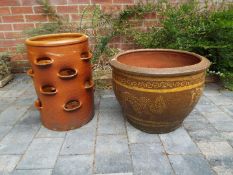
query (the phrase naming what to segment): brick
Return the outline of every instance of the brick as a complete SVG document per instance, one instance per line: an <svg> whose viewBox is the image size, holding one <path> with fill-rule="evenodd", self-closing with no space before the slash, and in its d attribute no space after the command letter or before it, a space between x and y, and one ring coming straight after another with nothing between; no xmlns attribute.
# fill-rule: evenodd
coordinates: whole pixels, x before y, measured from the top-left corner
<svg viewBox="0 0 233 175"><path fill-rule="evenodd" d="M91 13L100 5L96 6L92 6L84 5L80 5L79 8L79 13L82 13L85 9L85 13Z"/></svg>
<svg viewBox="0 0 233 175"><path fill-rule="evenodd" d="M29 22L46 22L47 21L47 17L42 15L25 15L26 21Z"/></svg>
<svg viewBox="0 0 233 175"><path fill-rule="evenodd" d="M0 52L7 52L8 50L8 48L2 47L0 47Z"/></svg>
<svg viewBox="0 0 233 175"><path fill-rule="evenodd" d="M4 39L4 33L2 32L0 32L0 39Z"/></svg>
<svg viewBox="0 0 233 175"><path fill-rule="evenodd" d="M37 0L21 0L22 6L27 6L38 5Z"/></svg>
<svg viewBox="0 0 233 175"><path fill-rule="evenodd" d="M0 6L19 6L20 5L20 1L18 0L0 0Z"/></svg>
<svg viewBox="0 0 233 175"><path fill-rule="evenodd" d="M11 39L22 38L23 36L22 32L4 32L5 38L7 39Z"/></svg>
<svg viewBox="0 0 233 175"><path fill-rule="evenodd" d="M77 14L72 14L70 15L71 17L71 21L79 21L81 19L81 15Z"/></svg>
<svg viewBox="0 0 233 175"><path fill-rule="evenodd" d="M13 15L11 16L2 16L2 18L3 22L8 23L20 22L24 22L24 20L23 15Z"/></svg>
<svg viewBox="0 0 233 175"><path fill-rule="evenodd" d="M12 14L29 14L33 13L32 7L12 7L11 10Z"/></svg>
<svg viewBox="0 0 233 175"><path fill-rule="evenodd" d="M133 4L134 2L134 0L113 0L113 3L124 4Z"/></svg>
<svg viewBox="0 0 233 175"><path fill-rule="evenodd" d="M145 19L153 19L157 18L157 14L155 12L153 13L146 13L144 16Z"/></svg>
<svg viewBox="0 0 233 175"><path fill-rule="evenodd" d="M10 11L8 7L0 7L0 15L6 15L10 14Z"/></svg>
<svg viewBox="0 0 233 175"><path fill-rule="evenodd" d="M13 29L16 30L24 30L34 28L34 24L32 23L25 23L21 24L13 24Z"/></svg>
<svg viewBox="0 0 233 175"><path fill-rule="evenodd" d="M120 5L113 5L103 4L101 7L103 12L108 13L114 13L112 12L116 13L121 11L122 10L122 6Z"/></svg>
<svg viewBox="0 0 233 175"><path fill-rule="evenodd" d="M90 4L90 1L92 0L68 0L68 4Z"/></svg>
<svg viewBox="0 0 233 175"><path fill-rule="evenodd" d="M53 6L54 5L63 5L67 4L67 0L50 0L50 4Z"/></svg>
<svg viewBox="0 0 233 175"><path fill-rule="evenodd" d="M152 20L148 21L150 20L145 20L144 22L144 26L147 27L154 27L159 26L158 21Z"/></svg>
<svg viewBox="0 0 233 175"><path fill-rule="evenodd" d="M15 54L11 57L11 61L15 61L24 60L25 58L26 57L22 54Z"/></svg>
<svg viewBox="0 0 233 175"><path fill-rule="evenodd" d="M42 6L34 6L33 9L35 14L39 13L39 14L43 13L43 11Z"/></svg>
<svg viewBox="0 0 233 175"><path fill-rule="evenodd" d="M0 24L0 31L8 31L12 30L12 28L11 24Z"/></svg>
<svg viewBox="0 0 233 175"><path fill-rule="evenodd" d="M73 6L75 5L71 6L57 6L57 12L60 13L78 13L78 6Z"/></svg>
<svg viewBox="0 0 233 175"><path fill-rule="evenodd" d="M91 0L91 2L95 4L95 3L99 4L112 3L112 0Z"/></svg>
<svg viewBox="0 0 233 175"><path fill-rule="evenodd" d="M122 43L121 45L121 49L124 50L134 49L135 47L135 45L133 44Z"/></svg>
<svg viewBox="0 0 233 175"><path fill-rule="evenodd" d="M23 42L19 40L15 40L9 39L11 40L0 40L0 46L8 47L17 46L15 45L20 44Z"/></svg>

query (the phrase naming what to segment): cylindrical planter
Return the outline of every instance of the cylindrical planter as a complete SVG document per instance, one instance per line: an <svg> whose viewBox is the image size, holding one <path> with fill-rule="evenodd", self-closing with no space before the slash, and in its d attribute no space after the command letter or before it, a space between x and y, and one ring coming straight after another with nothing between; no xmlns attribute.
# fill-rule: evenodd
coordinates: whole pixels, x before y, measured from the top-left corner
<svg viewBox="0 0 233 175"><path fill-rule="evenodd" d="M86 35L77 33L64 33L58 34L43 35L27 39L26 41L28 56L32 69L28 70L28 74L32 77L38 98L34 105L40 110L42 124L46 127L52 130L64 131L80 127L90 121L94 114L94 101L93 88L94 84L92 78L92 69L90 61L92 55L89 51L88 44L88 38Z"/></svg>
<svg viewBox="0 0 233 175"><path fill-rule="evenodd" d="M113 70L113 86L115 94L122 107L124 115L131 124L141 130L150 133L166 133L174 130L180 126L185 118L192 110L198 101L202 93L204 85L206 70L209 67L210 63L207 59L199 55L190 52L166 49L139 49L118 54L110 63Z"/></svg>

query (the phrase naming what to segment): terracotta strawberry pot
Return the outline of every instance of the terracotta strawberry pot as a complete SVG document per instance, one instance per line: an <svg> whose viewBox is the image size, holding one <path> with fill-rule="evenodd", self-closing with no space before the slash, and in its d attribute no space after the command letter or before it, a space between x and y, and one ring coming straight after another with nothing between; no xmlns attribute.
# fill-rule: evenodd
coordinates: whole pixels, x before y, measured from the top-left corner
<svg viewBox="0 0 233 175"><path fill-rule="evenodd" d="M164 133L172 131L181 126L182 122L192 110L198 101L202 93L205 81L206 69L209 67L210 63L207 59L199 55L190 52L166 49L144 49L129 51L119 54L110 62L113 70L112 74L113 78L113 88L116 96L123 109L123 114L132 125L141 130L150 133Z"/></svg>
<svg viewBox="0 0 233 175"><path fill-rule="evenodd" d="M49 129L63 131L78 128L90 121L94 114L94 103L93 88L94 84L92 78L92 69L90 61L92 55L89 51L88 44L88 37L85 35L77 33L66 33L62 34L55 34L38 36L27 39L26 42L28 53L28 58L32 68L27 73L32 77L38 98L34 105L40 110L42 124Z"/></svg>

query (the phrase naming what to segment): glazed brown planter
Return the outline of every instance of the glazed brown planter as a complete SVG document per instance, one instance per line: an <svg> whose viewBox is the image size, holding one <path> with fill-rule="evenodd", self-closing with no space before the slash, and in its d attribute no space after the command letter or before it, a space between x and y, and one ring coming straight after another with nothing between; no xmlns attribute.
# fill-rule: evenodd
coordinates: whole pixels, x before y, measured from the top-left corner
<svg viewBox="0 0 233 175"><path fill-rule="evenodd" d="M77 33L65 33L61 34L55 34L38 36L27 39L26 42L28 53L28 58L32 68L27 73L32 77L38 98L34 105L40 110L42 124L49 129L63 131L77 128L85 124L91 120L94 114L94 103L93 88L94 84L92 78L92 69L90 61L92 55L89 51L88 44L88 37L85 35Z"/></svg>
<svg viewBox="0 0 233 175"><path fill-rule="evenodd" d="M206 70L209 67L210 63L207 59L199 55L190 52L166 49L144 49L128 51L120 54L110 61L113 71L113 88L116 96L123 109L123 114L132 125L141 130L150 133L166 133L174 130L180 126L185 118L192 110L198 101L202 93L204 85Z"/></svg>

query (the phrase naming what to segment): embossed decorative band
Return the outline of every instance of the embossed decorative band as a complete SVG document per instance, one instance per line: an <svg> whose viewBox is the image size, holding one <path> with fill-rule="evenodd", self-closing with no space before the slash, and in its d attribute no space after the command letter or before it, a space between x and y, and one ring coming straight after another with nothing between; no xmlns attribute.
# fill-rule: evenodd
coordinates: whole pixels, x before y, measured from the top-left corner
<svg viewBox="0 0 233 175"><path fill-rule="evenodd" d="M132 75L119 72L113 71L113 79L126 85L134 86L139 88L150 89L170 89L178 87L183 87L193 85L198 83L204 81L205 73L201 73L194 75L190 75L179 77L166 78L166 77L160 78L162 77L150 78L152 77L134 76Z"/></svg>
<svg viewBox="0 0 233 175"><path fill-rule="evenodd" d="M114 79L113 78L114 83L115 83L128 89L137 90L135 91L150 92L164 93L173 92L177 92L181 91L188 90L203 86L204 85L204 81L200 82L196 84L191 85L182 87L178 87L170 89L148 89L136 87L127 85L120 82Z"/></svg>

